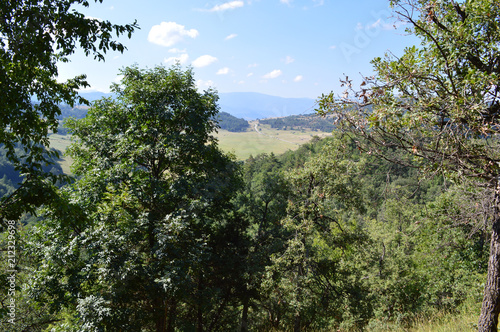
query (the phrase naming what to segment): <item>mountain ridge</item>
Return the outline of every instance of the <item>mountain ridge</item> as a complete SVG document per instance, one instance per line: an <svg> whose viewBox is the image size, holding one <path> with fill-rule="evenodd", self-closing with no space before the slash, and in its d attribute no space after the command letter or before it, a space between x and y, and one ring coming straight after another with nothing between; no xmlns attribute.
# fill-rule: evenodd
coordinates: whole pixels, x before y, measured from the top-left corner
<svg viewBox="0 0 500 332"><path fill-rule="evenodd" d="M255 92L231 92L229 93L219 93L219 104L221 112L226 112L238 118L242 118L246 120L252 120L275 117L283 117L293 115L307 114L313 112L316 102L313 98L290 98L274 96ZM80 95L90 101L94 101L104 97L109 97L114 95L112 93L92 92L81 92Z"/></svg>
<svg viewBox="0 0 500 332"><path fill-rule="evenodd" d="M274 117L283 117L291 115L296 115L310 113L313 111L316 103L314 99L306 98L287 98L252 92L233 92L229 93L220 93L219 105L222 111L226 112L234 116L250 120Z"/></svg>

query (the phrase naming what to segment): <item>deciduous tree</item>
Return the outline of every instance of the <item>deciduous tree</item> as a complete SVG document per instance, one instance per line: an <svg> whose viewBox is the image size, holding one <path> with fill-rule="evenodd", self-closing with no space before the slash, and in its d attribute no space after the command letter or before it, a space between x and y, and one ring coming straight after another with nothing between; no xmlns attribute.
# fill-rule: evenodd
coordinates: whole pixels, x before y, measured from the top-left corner
<svg viewBox="0 0 500 332"><path fill-rule="evenodd" d="M123 25L112 24L111 22L87 17L76 10L75 6L89 7L89 0L5 0L0 3L0 145L7 150L7 157L19 173L24 176L16 191L0 200L0 216L3 220L10 219L16 220L26 211L32 211L51 197L51 187L47 178L57 181L57 177L43 172L42 167L59 154L57 151L48 150L49 142L48 136L50 131L57 131L58 123L57 117L60 113L59 104L64 103L71 105L85 101L78 96L78 89L89 86L84 75L78 76L65 82L58 82L58 62L69 62L69 57L80 47L87 55L99 60L104 60L104 54L110 50L124 52L125 46L113 38L114 33L117 37L126 33L129 37L137 27L136 23ZM24 152L20 155L14 150L19 144Z"/></svg>
<svg viewBox="0 0 500 332"><path fill-rule="evenodd" d="M288 198L287 215L280 221L288 235L283 239L283 249L271 254L271 263L266 269L263 281L263 287L274 327L288 330L299 331L306 329L337 329L342 325L347 328L362 328L371 313L362 295L360 274L349 264L358 247L363 245L366 237L362 229L357 225L355 215L364 209L360 179L360 171L365 161L346 158L346 142L338 138L327 143L324 150L309 159L303 167L286 172L291 193Z"/></svg>
<svg viewBox="0 0 500 332"><path fill-rule="evenodd" d="M373 60L375 75L371 77L364 77L359 89L353 86L352 80L347 77L341 81L347 89L343 95L337 96L332 93L320 99L320 113L335 113L341 126L348 131L363 137L375 145L359 147L388 159L394 159L381 153L377 146L393 147L405 151L413 157L425 171L444 173L456 179L465 178L477 180L476 185L492 189L491 202L497 207L490 220L491 230L491 247L488 274L479 324L479 331L496 331L500 309L500 209L499 179L500 173L500 148L498 137L500 118L500 2L491 0L441 1L408 0L404 1L391 1L398 16L409 25L408 31L421 39L421 46L407 48L401 58L391 55Z"/></svg>
<svg viewBox="0 0 500 332"><path fill-rule="evenodd" d="M242 229L230 212L229 200L239 184L235 163L218 149L215 139L211 135L217 126L213 119L218 110L216 93L212 89L199 94L191 70L183 71L179 65L168 69L163 67L144 70L134 67L124 69L121 84L112 87L118 98L100 100L90 109L86 118L67 123L77 141L69 150L74 160L74 172L80 179L66 191L66 208L50 209L33 245L41 255L41 268L36 272L38 289L50 299L55 310L65 307L78 314L79 331L106 329L173 331L175 327L185 330L215 330L223 319L224 311L235 299L233 293L236 286Z"/></svg>

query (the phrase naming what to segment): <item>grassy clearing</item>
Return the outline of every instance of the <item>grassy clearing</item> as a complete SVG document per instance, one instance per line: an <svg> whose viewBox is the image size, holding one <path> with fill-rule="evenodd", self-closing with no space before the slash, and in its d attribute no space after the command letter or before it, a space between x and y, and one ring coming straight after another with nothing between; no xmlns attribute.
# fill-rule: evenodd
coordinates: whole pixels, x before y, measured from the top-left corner
<svg viewBox="0 0 500 332"><path fill-rule="evenodd" d="M271 153L280 154L299 147L296 143L280 141L258 133L254 131L250 132L233 133L227 131L221 130L214 136L218 138L220 148L225 152L235 154L238 160L246 160L251 155L255 156L261 153Z"/></svg>
<svg viewBox="0 0 500 332"><path fill-rule="evenodd" d="M325 137L331 135L328 133L322 133L314 131L302 130L287 131L271 129L269 125L261 125L256 121L250 122L251 127L248 131L235 133L223 130L219 130L214 136L218 138L220 147L224 152L233 153L238 160L245 160L251 155L255 156L261 153L269 153L280 154L290 150L295 150L301 145L311 140L313 136ZM257 124L258 132L254 129Z"/></svg>
<svg viewBox="0 0 500 332"><path fill-rule="evenodd" d="M51 134L49 137L50 139L50 144L51 148L54 148L64 153L71 142L70 135ZM72 163L72 159L70 157L66 156L63 155L60 164L65 174L71 174L70 167Z"/></svg>
<svg viewBox="0 0 500 332"><path fill-rule="evenodd" d="M374 332L468 332L477 331L477 323L481 306L481 302L477 299L469 299L457 309L459 310L454 313L437 311L431 314L423 315L414 318L409 321L385 321L373 320L361 331ZM323 329L321 330L313 329L305 330L311 332L357 332L360 330L354 329ZM267 332L290 332L294 329L268 329Z"/></svg>
<svg viewBox="0 0 500 332"><path fill-rule="evenodd" d="M466 332L477 331L477 325L481 306L481 302L470 302L470 301L463 304L458 313L438 313L430 317L424 317L415 319L411 329L408 329L409 332Z"/></svg>
<svg viewBox="0 0 500 332"><path fill-rule="evenodd" d="M401 330L399 331L420 332L469 332L477 330L477 323L478 317L477 313L462 313L457 315L447 314L439 314L427 320L423 319L419 319L415 321L414 327L407 330Z"/></svg>

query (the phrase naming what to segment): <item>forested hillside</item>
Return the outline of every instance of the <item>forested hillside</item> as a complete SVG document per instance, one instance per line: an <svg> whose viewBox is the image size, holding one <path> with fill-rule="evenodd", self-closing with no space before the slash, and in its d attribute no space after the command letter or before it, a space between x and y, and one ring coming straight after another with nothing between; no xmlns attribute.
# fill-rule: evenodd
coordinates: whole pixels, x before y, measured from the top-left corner
<svg viewBox="0 0 500 332"><path fill-rule="evenodd" d="M216 117L216 119L221 129L226 130L230 132L244 132L250 127L248 121L245 120L240 118L237 118L228 113L224 112L220 112Z"/></svg>
<svg viewBox="0 0 500 332"><path fill-rule="evenodd" d="M321 117L316 114L310 114L308 115L294 115L285 117L264 119L259 120L260 123L265 124L269 124L273 128L280 130L309 129L314 131L329 132L334 131L333 118L325 118Z"/></svg>
<svg viewBox="0 0 500 332"><path fill-rule="evenodd" d="M23 240L27 249L23 254L21 278L37 277L30 282L31 287L19 293L19 312L24 314L18 325L80 329L86 325L114 330L117 326L155 330L155 313L145 314L143 303L159 292L170 300L160 307L168 308L167 325L182 330L204 329L212 331L255 330L383 330L410 326L414 318L444 311L459 311L464 304L478 301L486 268L487 255L486 234L472 222L475 215L483 213L474 202L481 191L471 187L454 185L440 176L426 179L413 167L397 165L359 150L352 139L339 133L330 138L317 139L283 155L257 155L238 165L202 146L192 147L194 153L202 153L210 164L189 162L211 177L183 174L183 163L176 159L174 168L181 178L160 177L152 182L142 175L155 170L127 168L127 159L114 159L115 167L97 154L100 148L93 132L99 135L115 132L109 121L104 128L101 119L108 106L102 103L92 108L88 118L70 123L71 130L87 143L71 150L78 167L79 181L64 190L61 203L67 206L67 213L55 207L45 212L42 223L29 230L30 236ZM165 216L170 222L164 223L159 219L151 226L154 216L145 203L171 210ZM100 153L111 153L121 144L108 135ZM149 203L154 190L169 196ZM136 148L127 143L125 152L137 153ZM151 237L150 226L162 235ZM148 282L154 294L141 285ZM39 302L36 312L31 298ZM165 191L162 181L172 189ZM91 129L99 125L99 133ZM132 178L128 172L138 172Z"/></svg>
<svg viewBox="0 0 500 332"><path fill-rule="evenodd" d="M193 69L179 64L141 69L138 64L122 68L109 96L82 108L78 90L88 87L84 74L60 83L56 63L68 61L78 44L85 54L102 61L107 51L125 51L125 46L112 38L123 34L131 36L138 24L117 25L79 13L72 5L91 6L87 1L0 2L0 80L2 98L0 117L0 331L94 332L107 331L158 332L201 331L412 331L421 320L435 321L444 316L463 318L450 329L497 331L500 302L500 89L500 4L492 0L448 1L391 1L395 12L423 44L405 49L403 56L373 59L374 75L362 78L358 88L348 76L341 80L345 93L321 95L316 115L255 120L248 131L248 122L220 112L218 92L210 88L200 91ZM285 142L293 126L325 136L321 138L308 134L310 141L282 154L260 153L243 160L223 151L216 136L219 125L229 131L247 131L268 142ZM51 147L50 134L71 134L72 143L66 152L72 163L72 176L65 175L57 163L61 155ZM274 97L257 100L253 93L246 96L258 106ZM284 73L278 70L261 77L276 78ZM273 136L260 127L280 129Z"/></svg>

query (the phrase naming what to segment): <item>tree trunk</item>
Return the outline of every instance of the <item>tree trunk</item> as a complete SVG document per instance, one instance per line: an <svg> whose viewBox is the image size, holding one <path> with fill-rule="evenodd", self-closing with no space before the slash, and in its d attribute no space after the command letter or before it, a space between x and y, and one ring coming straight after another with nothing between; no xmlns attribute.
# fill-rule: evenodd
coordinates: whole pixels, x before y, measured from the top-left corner
<svg viewBox="0 0 500 332"><path fill-rule="evenodd" d="M294 321L294 332L300 332L301 330L301 319L300 314L296 314Z"/></svg>
<svg viewBox="0 0 500 332"><path fill-rule="evenodd" d="M499 193L498 188L495 190L494 203L494 212L489 259L486 285L485 286L480 318L479 317L478 330L480 332L497 332L498 318L500 310L500 229L499 200Z"/></svg>
<svg viewBox="0 0 500 332"><path fill-rule="evenodd" d="M168 319L167 332L174 332L175 322L177 311L177 303L175 299L172 299L171 302L168 314Z"/></svg>
<svg viewBox="0 0 500 332"><path fill-rule="evenodd" d="M167 331L166 318L164 307L164 304L160 302L160 304L154 309L158 309L160 310L155 310L156 312L156 332L165 332Z"/></svg>
<svg viewBox="0 0 500 332"><path fill-rule="evenodd" d="M197 296L198 300L197 313L197 326L196 331L199 332L203 332L203 301L202 297L203 281L202 274L200 271L200 274L198 282Z"/></svg>
<svg viewBox="0 0 500 332"><path fill-rule="evenodd" d="M249 298L246 297L244 300L243 305L241 320L240 327L240 332L248 332L248 318L249 302Z"/></svg>

